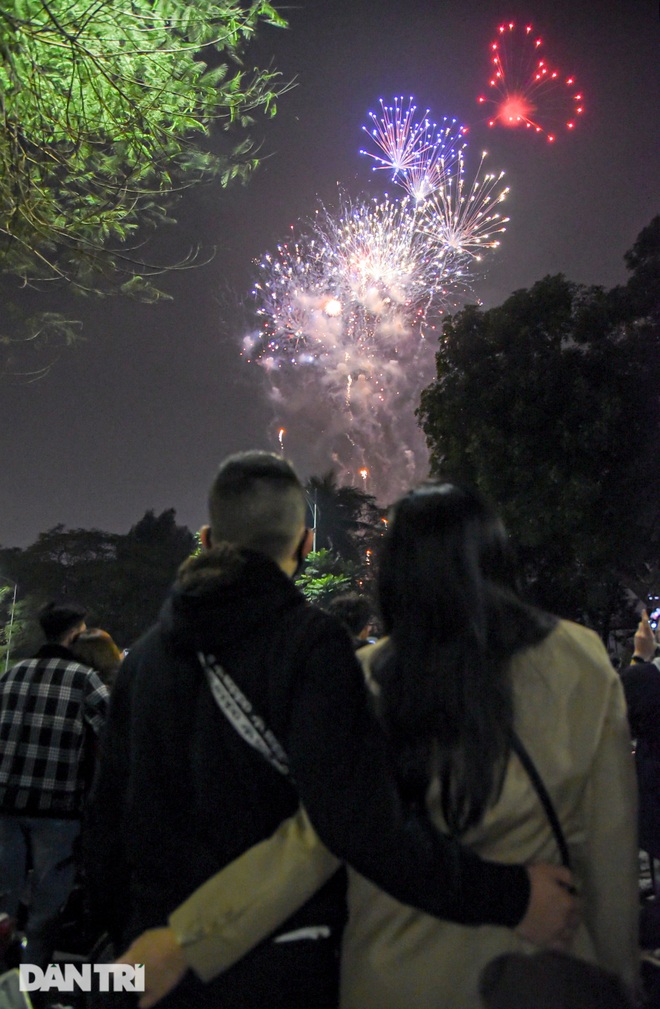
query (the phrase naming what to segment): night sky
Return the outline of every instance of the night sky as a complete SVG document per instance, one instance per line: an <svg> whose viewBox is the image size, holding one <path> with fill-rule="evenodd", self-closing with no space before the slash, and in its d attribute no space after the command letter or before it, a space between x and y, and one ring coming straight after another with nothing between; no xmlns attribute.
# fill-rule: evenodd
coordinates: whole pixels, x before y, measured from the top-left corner
<svg viewBox="0 0 660 1009"><path fill-rule="evenodd" d="M291 28L261 32L254 61L272 63L298 86L282 97L275 120L260 120L253 134L262 137L266 161L246 188L207 187L186 196L175 212L178 230L162 238L163 249L197 244L218 250L210 265L170 277L166 285L175 300L148 307L118 299L92 303L61 296L57 304L84 320L84 342L62 353L44 379L29 385L4 380L0 388L1 451L0 545L25 546L53 524L125 532L149 509L176 508L178 521L196 529L205 519L205 492L219 460L229 452L253 447L277 449L273 432L276 419L266 395L261 370L240 360L239 345L248 323L239 303L248 304L255 268L253 261L286 237L291 225L313 213L318 199L333 203L339 182L354 197L384 189L358 151L365 144L360 129L379 100L411 95L436 121L449 114L470 125L470 160L487 148L492 169L505 169L511 193L503 208L511 219L500 249L487 261L487 274L475 283L473 300L490 307L547 274L561 272L574 281L610 287L625 280L624 253L658 210L659 26L656 0L532 0L526 5L477 0L304 0L285 12ZM517 17L532 23L544 41L545 53L563 70L574 73L585 98L585 115L575 132L551 145L525 131L488 130L476 101L488 76L488 46L500 22ZM327 472L331 461L315 454L314 444L298 431L294 459L304 476Z"/></svg>

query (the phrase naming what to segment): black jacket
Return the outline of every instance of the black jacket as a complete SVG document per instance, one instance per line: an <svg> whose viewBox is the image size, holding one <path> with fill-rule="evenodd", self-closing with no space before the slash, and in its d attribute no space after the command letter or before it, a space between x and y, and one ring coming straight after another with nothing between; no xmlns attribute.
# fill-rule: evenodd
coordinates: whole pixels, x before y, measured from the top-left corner
<svg viewBox="0 0 660 1009"><path fill-rule="evenodd" d="M347 635L332 617L310 606L276 564L260 555L221 546L189 562L162 610L159 621L127 656L114 688L91 818L92 882L106 914L127 935L159 923L199 884L254 843L268 836L302 799L321 838L333 852L397 897L430 913L466 923L518 924L525 911L530 893L524 869L482 862L475 854L438 834L426 819L405 815L388 762L383 736L369 710L362 676ZM215 704L196 652L213 655L243 691L288 753L293 781L287 780L239 736Z"/></svg>

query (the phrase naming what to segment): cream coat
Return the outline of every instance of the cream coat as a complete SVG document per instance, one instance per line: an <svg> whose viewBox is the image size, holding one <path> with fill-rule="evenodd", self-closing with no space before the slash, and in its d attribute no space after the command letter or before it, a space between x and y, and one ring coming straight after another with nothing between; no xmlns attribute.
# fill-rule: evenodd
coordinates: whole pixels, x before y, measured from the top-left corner
<svg viewBox="0 0 660 1009"><path fill-rule="evenodd" d="M541 645L521 653L512 663L517 730L551 795L570 848L572 863L584 902L584 923L576 936L573 952L619 973L631 986L637 978L637 892L636 789L622 687L596 634L562 621ZM534 949L507 929L488 926L470 928L439 921L397 902L352 871L349 886L350 921L343 940L341 1009L478 1009L477 981L481 967L501 952ZM272 838L259 844L203 885L169 919L189 962L202 979L211 979L267 935L332 874L338 863L320 843L303 812L283 824ZM555 839L533 788L517 757L511 756L500 800L464 840L486 858L509 862L560 861ZM429 795L429 810L439 829L444 828L433 786ZM367 672L382 643L360 650Z"/></svg>
<svg viewBox="0 0 660 1009"><path fill-rule="evenodd" d="M568 843L573 867L584 902L584 923L576 936L573 953L617 972L632 986L637 976L638 877L636 835L636 789L622 686L599 639L593 632L563 621L541 644L520 654L512 662L516 727L550 794ZM350 873L349 889L350 920L343 940L341 1009L478 1009L477 981L482 967L500 953L533 949L511 930L490 926L471 928L438 921L393 900L358 874ZM500 800L463 840L485 858L508 862L560 861L555 838L532 785L517 757L511 755ZM428 799L430 813L439 830L446 830L433 786ZM359 653L367 671L382 643Z"/></svg>

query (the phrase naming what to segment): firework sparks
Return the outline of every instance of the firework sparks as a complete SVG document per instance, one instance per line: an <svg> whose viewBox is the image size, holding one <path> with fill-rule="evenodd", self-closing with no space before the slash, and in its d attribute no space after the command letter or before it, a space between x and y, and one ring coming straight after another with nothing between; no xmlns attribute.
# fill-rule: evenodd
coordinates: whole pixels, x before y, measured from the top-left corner
<svg viewBox="0 0 660 1009"><path fill-rule="evenodd" d="M493 110L489 123L490 127L498 125L513 128L523 127L544 136L548 142L554 142L560 130L573 130L584 110L583 95L577 90L574 77L563 74L544 57L542 52L543 42L530 25L517 26L513 21L499 26L498 36L490 45L491 76L488 83L489 92L478 97L479 104L492 106Z"/></svg>
<svg viewBox="0 0 660 1009"><path fill-rule="evenodd" d="M499 186L505 172L481 174L486 155L484 151L478 169L471 184L466 184L463 154L459 155L456 170L424 205L420 227L436 246L445 247L445 254L455 273L469 268L470 260L481 261L484 250L497 248L500 243L499 235L505 231L509 218L503 216L496 208L507 196L510 187Z"/></svg>
<svg viewBox="0 0 660 1009"><path fill-rule="evenodd" d="M483 156L471 184L466 183L465 140L455 120L444 120L440 130L425 117L417 122L412 98L406 107L400 99L391 107L383 106L382 122L372 115L379 155L372 155L380 168L389 168L403 196L353 200L342 194L336 211L321 205L301 233L262 258L254 293L259 330L243 340L243 355L267 372L272 398L282 419L301 420L291 426L312 436L319 455L334 460L345 483L360 477L376 496L393 496L419 478L419 459L426 459L424 440L413 416L421 389L432 379L436 331L441 315L463 294L484 251L496 248L507 219L496 209L508 190L499 184L502 176L483 173ZM282 449L283 430L277 435Z"/></svg>
<svg viewBox="0 0 660 1009"><path fill-rule="evenodd" d="M465 128L459 125L455 119L450 120L445 117L431 149L405 172L400 179L400 183L409 195L418 202L423 202L441 187L449 177L456 164L462 156L466 146L464 139Z"/></svg>
<svg viewBox="0 0 660 1009"><path fill-rule="evenodd" d="M265 254L259 265L260 277L252 290L258 305L257 316L261 324L260 338L250 336L244 340L244 354L250 359L257 354L262 358L266 355L275 364L286 355L293 365L309 356L311 343L313 353L317 350L309 322L310 313L321 314L324 306L323 289L324 279L318 269L314 239L302 243L294 242L278 246L276 254ZM330 316L335 310L332 298L326 297L325 302L331 305Z"/></svg>
<svg viewBox="0 0 660 1009"><path fill-rule="evenodd" d="M380 155L364 150L359 152L375 160L374 170L391 170L393 179L400 173L404 173L419 162L434 146L434 126L428 119L428 108L420 121L415 121L416 108L411 97L405 106L403 98L395 98L393 106L388 106L380 99L381 112L380 117L370 111L369 116L372 122L372 128L363 127L364 132L369 136L381 153Z"/></svg>
<svg viewBox="0 0 660 1009"><path fill-rule="evenodd" d="M422 337L427 318L440 315L451 301L452 279L450 264L456 260L455 250L450 250L442 228L431 229L432 211L424 212L425 229L418 204L408 198L352 201L343 196L338 213L321 206L311 222L312 232L299 237L291 246L279 246L277 254L264 256L260 263L260 278L254 289L261 332L244 339L244 355L269 369L317 365L327 369L339 363L348 378L356 371L372 370L369 361L381 361L387 355L394 361L401 341L416 333Z"/></svg>
<svg viewBox="0 0 660 1009"><path fill-rule="evenodd" d="M344 198L339 215L334 215L323 208L316 216L315 231L323 250L320 259L329 284L337 292L343 305L361 322L368 316L385 320L400 311L402 306L413 310L434 286L433 273L435 269L417 229L416 207L407 200L375 200L352 202Z"/></svg>
<svg viewBox="0 0 660 1009"><path fill-rule="evenodd" d="M466 130L456 120L444 117L439 127L428 119L428 108L420 122L415 121L416 106L410 98L407 107L399 97L390 107L380 100L381 116L369 113L373 128L362 127L380 153L364 150L359 151L376 162L372 170L390 170L393 178L415 201L422 201L440 187L466 144L462 138Z"/></svg>

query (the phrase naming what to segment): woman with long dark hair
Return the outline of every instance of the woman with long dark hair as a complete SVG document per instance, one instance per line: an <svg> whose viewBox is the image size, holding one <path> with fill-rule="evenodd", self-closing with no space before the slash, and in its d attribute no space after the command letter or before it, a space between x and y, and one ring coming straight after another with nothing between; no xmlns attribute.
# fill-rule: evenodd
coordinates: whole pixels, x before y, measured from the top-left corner
<svg viewBox="0 0 660 1009"><path fill-rule="evenodd" d="M614 970L631 986L637 976L637 855L634 824L635 787L631 772L630 742L621 685L596 634L525 604L516 593L509 540L497 515L474 491L446 483L429 481L396 505L381 560L379 588L386 637L360 654L402 787L411 804L426 803L438 829L457 836L484 857L514 863L560 860L557 837L533 781L534 768L549 796L584 902L584 920L572 943L571 952ZM477 988L480 969L499 953L533 948L511 931L494 927L474 929L437 921L399 904L356 873L349 876L349 919L342 952L342 1009L371 1005L389 1009L471 1009L479 1004Z"/></svg>
<svg viewBox="0 0 660 1009"><path fill-rule="evenodd" d="M502 524L472 492L447 484L428 483L402 500L395 509L390 533L382 551L379 584L380 605L387 638L364 662L375 688L378 714L390 740L403 789L412 802L425 802L430 776L438 779L442 812L450 833L460 835L480 821L486 809L501 790L514 720L513 689L509 666L513 654L540 643L556 625L557 619L523 604L515 593L508 541Z"/></svg>

